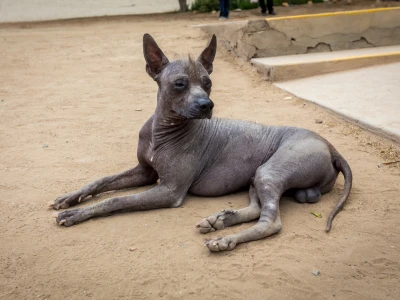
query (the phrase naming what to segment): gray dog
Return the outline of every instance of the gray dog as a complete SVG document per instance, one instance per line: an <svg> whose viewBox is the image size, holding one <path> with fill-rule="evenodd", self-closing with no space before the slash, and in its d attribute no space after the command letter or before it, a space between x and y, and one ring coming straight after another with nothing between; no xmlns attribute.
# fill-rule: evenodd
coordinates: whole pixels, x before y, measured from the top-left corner
<svg viewBox="0 0 400 300"><path fill-rule="evenodd" d="M146 192L108 199L89 207L65 211L59 214L56 220L59 225L70 226L94 217L106 216L113 213L175 207L179 207L188 193L196 195L214 197L224 195L249 187L250 206L237 210L224 210L201 221L197 226L201 233L207 233L233 225L258 219L257 224L239 233L207 241L206 246L212 251L231 250L238 244L264 238L280 231L281 227L279 200L284 192L290 191L297 202L315 203L333 187L339 172L343 173L345 180L343 195L329 217L326 230L330 230L333 219L343 206L350 193L352 182L352 174L349 165L330 143L315 133L305 129L290 127L275 127L242 121L211 118L214 105L209 97L212 84L209 76L212 72L217 45L215 35L196 61L189 59L170 62L149 34L143 36L143 48L147 72L158 85L157 106L155 112L140 130L137 158L139 162L136 167L119 174L102 178L78 190L56 199L52 207L56 210L73 206L87 198L104 192L153 184L159 179L160 183Z"/></svg>

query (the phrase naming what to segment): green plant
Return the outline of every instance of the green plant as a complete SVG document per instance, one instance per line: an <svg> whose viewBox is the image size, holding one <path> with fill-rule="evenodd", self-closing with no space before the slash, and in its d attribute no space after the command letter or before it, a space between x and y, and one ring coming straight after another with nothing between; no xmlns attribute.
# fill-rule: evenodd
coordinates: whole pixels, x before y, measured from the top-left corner
<svg viewBox="0 0 400 300"><path fill-rule="evenodd" d="M217 0L195 0L192 4L190 10L194 11L204 12L208 12L215 11L219 10L219 1Z"/></svg>
<svg viewBox="0 0 400 300"><path fill-rule="evenodd" d="M292 5L298 5L307 4L309 0L274 0L274 5L276 5L277 6L282 4L282 2L286 2ZM323 0L312 0L313 3L319 3L323 2ZM275 2L280 2L279 4Z"/></svg>
<svg viewBox="0 0 400 300"><path fill-rule="evenodd" d="M253 9L258 7L260 5L257 3L251 3L250 0L231 0L230 7L231 10L238 9L238 8L244 10L249 9Z"/></svg>
<svg viewBox="0 0 400 300"><path fill-rule="evenodd" d="M219 1L217 0L195 0L192 4L190 10L195 10L201 12L210 12L215 10L215 11L219 10ZM250 0L231 0L230 5L230 10L241 9L245 10L246 9L253 9L259 7L258 3L251 3Z"/></svg>
<svg viewBox="0 0 400 300"><path fill-rule="evenodd" d="M195 10L200 12L204 12L219 11L219 0L195 0L192 4L190 10L194 11ZM259 4L250 2L250 0L231 0L230 5L230 10L240 9L244 10L249 9L254 9L260 6ZM305 4L310 0L274 0L274 6L280 6L284 1L292 5L298 5ZM323 2L323 0L312 0L314 3Z"/></svg>

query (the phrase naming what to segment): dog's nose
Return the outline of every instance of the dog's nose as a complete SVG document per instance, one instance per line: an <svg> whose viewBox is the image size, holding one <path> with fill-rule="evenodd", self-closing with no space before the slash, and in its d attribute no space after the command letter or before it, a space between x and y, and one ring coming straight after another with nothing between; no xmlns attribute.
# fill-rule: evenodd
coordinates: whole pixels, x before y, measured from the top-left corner
<svg viewBox="0 0 400 300"><path fill-rule="evenodd" d="M196 100L196 104L199 109L204 112L211 111L213 109L214 105L214 103L209 99L203 98L201 98Z"/></svg>

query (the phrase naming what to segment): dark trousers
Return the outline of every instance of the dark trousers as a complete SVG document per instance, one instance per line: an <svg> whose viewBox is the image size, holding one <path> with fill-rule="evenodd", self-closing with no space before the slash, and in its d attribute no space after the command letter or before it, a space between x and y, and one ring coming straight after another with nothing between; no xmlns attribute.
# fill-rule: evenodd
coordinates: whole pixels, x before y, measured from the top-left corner
<svg viewBox="0 0 400 300"><path fill-rule="evenodd" d="M270 14L273 10L273 0L266 0L267 3L267 5L265 4L265 0L259 0L260 8L261 6L261 11L262 13L266 13L267 9Z"/></svg>
<svg viewBox="0 0 400 300"><path fill-rule="evenodd" d="M219 5L220 15L218 16L222 17L226 17L226 19L229 15L230 1L228 0L219 0Z"/></svg>

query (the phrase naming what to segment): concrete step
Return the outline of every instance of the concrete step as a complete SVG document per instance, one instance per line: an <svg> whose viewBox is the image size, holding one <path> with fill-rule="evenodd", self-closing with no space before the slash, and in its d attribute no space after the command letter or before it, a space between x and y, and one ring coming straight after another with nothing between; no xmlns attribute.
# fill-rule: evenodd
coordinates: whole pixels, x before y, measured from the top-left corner
<svg viewBox="0 0 400 300"><path fill-rule="evenodd" d="M301 54L262 58L257 58L251 59L251 63L264 75L267 80L272 81L282 81L296 79L335 72L356 69L363 67L378 65L396 62L400 62L400 45L395 46L375 47L368 48L316 53Z"/></svg>
<svg viewBox="0 0 400 300"><path fill-rule="evenodd" d="M400 45L400 7L393 7L389 8L380 8L364 10L294 16L278 17L238 22L216 23L197 26L209 34L216 34L219 44L223 45L234 54L245 59L273 57L285 55L293 55L368 48L372 46L381 47Z"/></svg>

